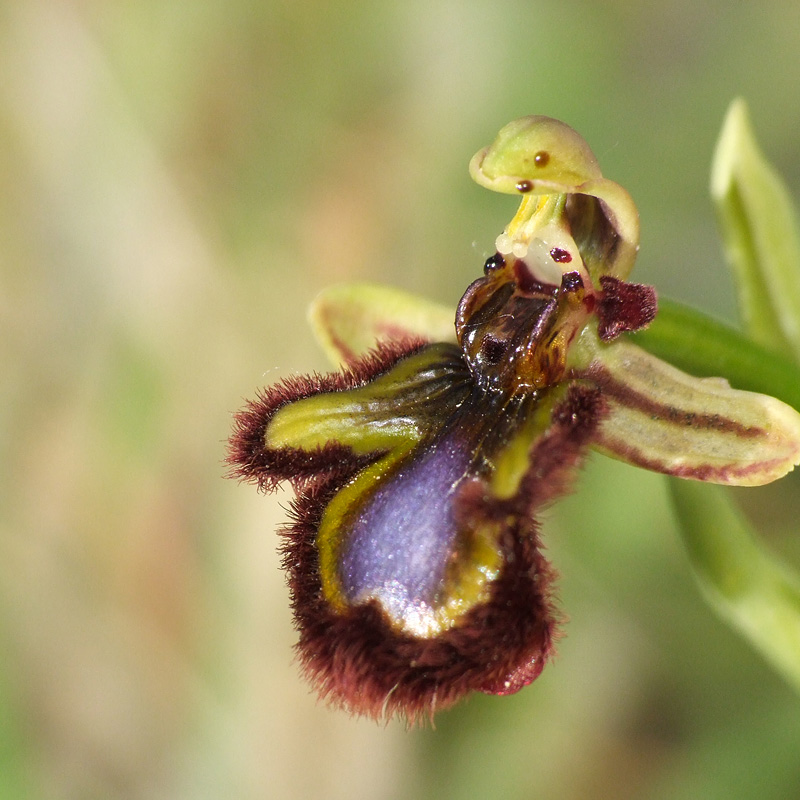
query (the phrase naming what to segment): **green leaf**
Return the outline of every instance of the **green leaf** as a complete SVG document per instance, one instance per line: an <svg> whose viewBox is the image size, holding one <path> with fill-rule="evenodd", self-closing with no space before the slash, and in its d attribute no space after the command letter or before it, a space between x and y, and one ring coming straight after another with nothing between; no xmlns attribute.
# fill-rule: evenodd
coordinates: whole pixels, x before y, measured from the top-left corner
<svg viewBox="0 0 800 800"><path fill-rule="evenodd" d="M684 541L697 578L707 598L721 616L748 639L796 689L800 692L800 578L776 559L766 553L758 543L744 518L731 504L722 488L687 481L671 480L670 486L673 502L682 528Z"/></svg>
<svg viewBox="0 0 800 800"><path fill-rule="evenodd" d="M746 104L739 98L730 107L716 148L711 175L711 194L717 211L726 257L736 279L740 309L746 328L759 343L792 355L800 361L800 241L794 204L783 182L761 153L752 131Z"/></svg>

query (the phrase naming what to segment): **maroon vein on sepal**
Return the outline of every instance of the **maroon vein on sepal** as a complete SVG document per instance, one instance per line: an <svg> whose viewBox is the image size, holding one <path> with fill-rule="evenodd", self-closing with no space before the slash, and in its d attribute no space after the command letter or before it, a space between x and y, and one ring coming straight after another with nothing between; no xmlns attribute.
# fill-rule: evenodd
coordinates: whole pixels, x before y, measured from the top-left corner
<svg viewBox="0 0 800 800"><path fill-rule="evenodd" d="M756 438L764 436L765 432L763 428L755 426L746 426L734 420L717 413L701 413L690 411L668 403L663 403L641 393L614 377L608 369L598 362L594 362L581 375L596 385L606 397L614 399L622 405L636 409L653 417L675 425L689 428L713 430L730 433L742 438Z"/></svg>
<svg viewBox="0 0 800 800"><path fill-rule="evenodd" d="M624 426L601 427L596 438L597 445L628 462L644 468L678 477L717 483L758 485L759 477L777 472L787 457L762 446L770 437L769 417L750 416L750 425L719 412L701 410L697 407L684 408L673 402L661 401L650 395L640 390L616 377L609 368L596 361L580 375L598 387L608 401L610 414L632 413L632 420L638 418L652 425L661 426L661 436L654 434L652 448L644 437L629 437ZM692 435L706 436L702 450L693 449L680 437ZM737 440L745 450L731 449L729 444ZM663 447L667 440L671 447Z"/></svg>
<svg viewBox="0 0 800 800"><path fill-rule="evenodd" d="M596 443L616 454L621 454L631 463L643 468L680 478L721 484L744 485L746 480L752 476L762 475L769 472L779 465L785 463L785 459L779 458L756 461L742 466L734 464L715 465L711 464L668 464L656 458L647 456L639 449L631 445L605 436L601 433Z"/></svg>

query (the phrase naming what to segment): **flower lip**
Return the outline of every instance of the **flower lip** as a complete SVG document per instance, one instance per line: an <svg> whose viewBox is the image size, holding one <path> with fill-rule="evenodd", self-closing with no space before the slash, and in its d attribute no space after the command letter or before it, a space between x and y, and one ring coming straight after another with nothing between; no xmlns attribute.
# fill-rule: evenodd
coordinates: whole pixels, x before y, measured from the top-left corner
<svg viewBox="0 0 800 800"><path fill-rule="evenodd" d="M284 530L284 564L288 572L300 638L297 648L304 671L325 698L352 711L378 718L400 712L411 721L449 706L473 690L509 695L534 680L552 653L558 616L552 601L553 570L544 557L535 516L537 510L567 490L570 479L605 412L603 399L595 388L572 386L552 411L552 425L535 433L528 424L538 399L529 397L512 404L518 415L486 413L486 396L474 391L459 413L465 413L463 435L487 442L476 428L482 426L492 439L484 466L460 483L452 500L455 525L471 540L486 541L498 553L497 570L485 574L485 588L465 607L457 608L455 622L428 636L429 602L411 602L402 586L381 581L381 597L354 598L340 607L330 602L324 589L324 566L318 544L326 515L341 488L352 485L353 473L332 473L301 489L293 507L292 523ZM499 496L492 488L492 474L501 452L516 435L531 449L513 489ZM466 560L474 565L477 552L471 544L447 565L462 570ZM391 620L393 610L405 616L406 625L399 629ZM394 558L414 558L417 551L400 548ZM500 398L488 398L494 411L508 405Z"/></svg>
<svg viewBox="0 0 800 800"><path fill-rule="evenodd" d="M320 574L316 536L322 512L336 489L336 482L325 478L310 491L303 492L293 504L293 522L284 531L284 562L293 596L293 607L299 631L298 654L304 672L323 698L354 713L381 719L399 713L413 723L455 703L473 690L507 695L534 681L553 652L556 615L551 598L554 572L543 556L535 523L526 517L515 522L526 527L524 533L501 537L504 567L493 585L490 602L476 604L459 626L432 638L395 631L386 625L385 616L375 601L352 606L340 613L325 601L319 578ZM473 502L484 503L482 495Z"/></svg>

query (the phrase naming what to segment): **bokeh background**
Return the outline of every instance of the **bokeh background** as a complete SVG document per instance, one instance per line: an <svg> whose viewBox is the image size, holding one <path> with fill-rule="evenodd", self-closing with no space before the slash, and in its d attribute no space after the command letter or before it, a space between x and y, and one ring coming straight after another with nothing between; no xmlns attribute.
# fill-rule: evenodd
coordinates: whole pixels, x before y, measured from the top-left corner
<svg viewBox="0 0 800 800"><path fill-rule="evenodd" d="M231 415L260 384L326 365L303 320L308 301L326 284L352 279L390 283L453 305L476 275L516 203L472 185L466 162L508 120L533 112L562 118L587 137L608 176L628 187L640 207L644 234L636 278L733 321L736 309L706 193L711 152L727 105L738 94L748 99L761 141L797 195L800 188L800 6L795 2L520 0L357 2L350 0L115 0L2 0L0 15L0 798L510 798L706 798L781 800L800 796L800 701L767 666L711 613L693 583L660 478L593 456L571 496L545 516L545 534L569 620L558 658L534 685L510 699L477 696L422 730L353 720L318 703L292 664L293 633L274 535L288 497L265 497L221 477ZM738 495L769 545L800 565L796 478Z"/></svg>

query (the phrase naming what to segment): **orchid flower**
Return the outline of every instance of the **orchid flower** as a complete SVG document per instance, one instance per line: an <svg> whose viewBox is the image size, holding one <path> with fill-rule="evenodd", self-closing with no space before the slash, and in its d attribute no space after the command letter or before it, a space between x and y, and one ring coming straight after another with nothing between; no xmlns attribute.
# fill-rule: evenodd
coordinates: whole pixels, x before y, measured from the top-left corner
<svg viewBox="0 0 800 800"><path fill-rule="evenodd" d="M724 378L691 376L636 345L636 331L646 329L658 311L654 289L627 281L638 251L639 225L636 207L624 188L604 177L587 143L573 130L557 120L534 115L511 123L470 161L471 176L485 188L522 196L519 210L500 236L479 277L468 286L455 312L392 289L361 285L329 288L311 307L311 326L339 369L331 374L289 378L263 391L237 415L228 453L232 475L268 491L287 481L295 491L290 521L282 530L284 559L299 637L298 652L304 672L322 697L353 712L377 718L399 714L413 721L449 706L473 691L510 695L535 680L553 654L559 616L553 598L554 571L544 556L536 513L565 492L588 448L666 475L727 485L759 486L783 476L800 461L800 414L776 397L732 388Z"/></svg>

